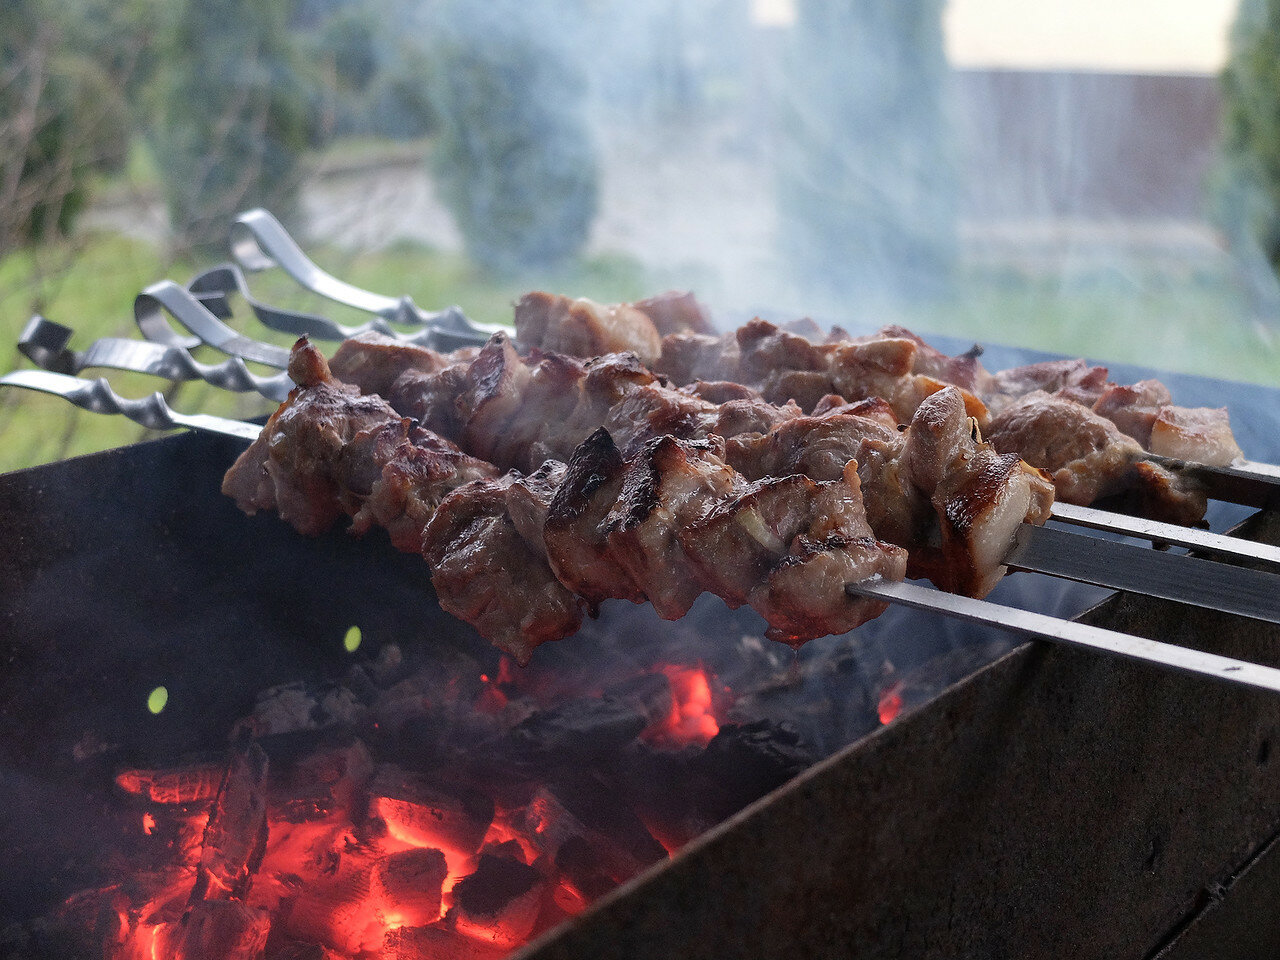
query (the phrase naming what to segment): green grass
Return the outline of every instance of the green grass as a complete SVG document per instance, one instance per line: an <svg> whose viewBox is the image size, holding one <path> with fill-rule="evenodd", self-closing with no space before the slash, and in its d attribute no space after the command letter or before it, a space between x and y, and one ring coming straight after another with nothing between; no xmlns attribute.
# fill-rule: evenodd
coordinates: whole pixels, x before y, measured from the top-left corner
<svg viewBox="0 0 1280 960"><path fill-rule="evenodd" d="M1280 386L1280 323L1257 320L1234 278L1213 273L1172 276L1155 271L1119 277L1100 273L1067 282L1045 278L980 274L963 279L953 301L921 307L904 315L903 322L923 333L936 332L974 341L1025 346L1106 363L1131 363L1161 369Z"/></svg>

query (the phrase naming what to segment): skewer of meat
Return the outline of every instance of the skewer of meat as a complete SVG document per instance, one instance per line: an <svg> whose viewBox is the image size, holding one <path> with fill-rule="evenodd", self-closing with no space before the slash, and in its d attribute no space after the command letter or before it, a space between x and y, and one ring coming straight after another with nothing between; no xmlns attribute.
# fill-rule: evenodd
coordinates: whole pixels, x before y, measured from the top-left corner
<svg viewBox="0 0 1280 960"><path fill-rule="evenodd" d="M993 552L984 547L990 533L1010 518L1013 527L1025 520L1040 524L1046 518L1053 493L1044 476L1014 455L1001 456L976 433L961 391L947 386L920 403L909 427L900 428L893 410L881 400L830 405L807 417L795 404L774 407L744 386L702 383L677 391L646 370L628 353L581 361L536 349L522 358L508 339L495 335L465 371L402 374L390 391L391 405L455 440L462 448L499 466L529 472L547 459L570 461L583 441L600 427L606 430L621 462L631 460L648 441L664 436L723 445L722 459L749 481L797 475L819 482L838 481L853 461L865 494L867 516L877 537L905 548L910 554L909 574L929 578L945 589L981 597L1001 576L998 559L1009 541ZM365 339L346 341L333 357L334 368L366 374L374 365L363 355L416 349ZM606 475L605 464L596 464L592 476ZM401 359L387 362L409 369Z"/></svg>
<svg viewBox="0 0 1280 960"><path fill-rule="evenodd" d="M563 493L565 476L581 477L581 461L549 462L529 476L513 471L505 474L399 415L382 400L336 381L318 350L300 342L289 368L298 387L228 473L223 488L248 512L273 508L302 532L317 533L346 513L358 532L375 523L388 527L398 548L420 550L429 562L442 607L471 623L489 640L525 663L538 644L575 633L582 615L578 597L556 578L559 572L574 585L578 559L559 552L543 532L554 506L562 518L579 490ZM726 600L749 603L767 617L771 636L794 643L854 627L884 610L883 602L848 598L843 584L867 578L901 579L906 569L906 551L875 540L866 522L855 468L824 484L795 477L786 515L754 522L770 536L747 557L721 536L725 519L742 514L771 482L751 485L722 460L714 442L692 442L661 435L622 464L619 489L595 534L620 575L600 588L591 602L613 596L652 600L663 616L680 617L697 594L721 585L703 578L693 557L734 559L738 573ZM696 525L714 513L721 522Z"/></svg>
<svg viewBox="0 0 1280 960"><path fill-rule="evenodd" d="M852 338L839 328L824 336L815 323L802 321L788 329L757 319L719 337L686 329L665 335L654 368L680 386L707 380L732 380L757 388L766 400L777 403L792 402L815 412L831 393L852 400L884 398L901 422L907 422L924 398L949 383L961 389L967 410L997 449L1017 455L1054 476L1059 500L1086 506L1100 497L1119 496L1152 518L1186 524L1202 519L1206 500L1198 485L1148 460L1143 452L1221 466L1243 459L1224 410L1173 406L1168 390L1155 379L1124 387L1107 380L1107 370L1078 360L1038 363L992 374L981 366L978 349L955 357L942 354L905 328L890 325L872 337ZM516 307L517 334L535 344L553 334L559 298L538 292L524 297Z"/></svg>

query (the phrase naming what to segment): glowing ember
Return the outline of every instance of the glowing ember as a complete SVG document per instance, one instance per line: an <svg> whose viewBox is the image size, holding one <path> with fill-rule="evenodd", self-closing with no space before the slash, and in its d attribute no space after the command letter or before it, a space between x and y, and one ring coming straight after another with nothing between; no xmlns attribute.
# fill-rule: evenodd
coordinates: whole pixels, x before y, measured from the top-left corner
<svg viewBox="0 0 1280 960"><path fill-rule="evenodd" d="M881 694L878 702L877 711L881 724L886 725L893 721L900 713L904 705L903 690L903 685L899 680L886 688Z"/></svg>
<svg viewBox="0 0 1280 960"><path fill-rule="evenodd" d="M704 746L719 732L719 724L713 713L713 697L707 673L703 667L690 667L678 665L666 665L660 670L669 680L672 693L672 707L666 718L646 731L645 737L652 742L672 744L678 746L693 744Z"/></svg>
<svg viewBox="0 0 1280 960"><path fill-rule="evenodd" d="M566 689L562 679L515 671L509 658L484 673L474 661L416 674L401 669L398 656L353 669L358 686L292 684L274 689L235 728L234 745L225 761L117 771L113 798L130 812L113 858L139 865L129 879L76 894L77 916L94 918L106 960L229 960L315 956L333 960L414 959L440 956L496 960L668 856L725 812L668 804L665 793L627 795L609 765L622 755L641 766L626 775L643 780L653 766L700 777L753 742L740 723L721 729L717 713L731 706L728 692L703 665L661 665L607 686ZM775 784L764 781L725 805L730 813ZM698 750L715 738L720 745L714 761Z"/></svg>

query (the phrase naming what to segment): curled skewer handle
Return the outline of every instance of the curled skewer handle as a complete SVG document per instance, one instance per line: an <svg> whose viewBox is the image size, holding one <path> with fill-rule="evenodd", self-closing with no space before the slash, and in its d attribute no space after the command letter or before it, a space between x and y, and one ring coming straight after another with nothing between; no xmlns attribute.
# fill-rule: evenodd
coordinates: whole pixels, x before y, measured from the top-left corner
<svg viewBox="0 0 1280 960"><path fill-rule="evenodd" d="M22 332L18 345L20 350L38 366L48 371L75 375L86 369L106 368L146 374L174 381L202 380L216 387L236 392L256 392L271 400L284 401L293 385L285 373L264 377L253 374L240 357L230 357L218 364L204 364L196 361L188 351L177 345L121 338L100 338L83 351L74 351L66 347L73 331L36 314Z"/></svg>
<svg viewBox="0 0 1280 960"><path fill-rule="evenodd" d="M136 323L147 340L189 350L203 343L230 355L283 370L288 367L289 351L284 348L254 340L239 334L217 317L186 289L171 281L162 281L148 287L135 299L134 310ZM195 336L186 337L177 332L167 318L166 314Z"/></svg>
<svg viewBox="0 0 1280 960"><path fill-rule="evenodd" d="M278 266L309 290L322 296L366 312L377 314L390 319L395 317L401 306L401 301L352 286L325 272L310 260L275 217L264 209L258 208L240 214L232 225L230 243L232 255L245 270L255 272Z"/></svg>
<svg viewBox="0 0 1280 960"><path fill-rule="evenodd" d="M62 397L78 408L97 413L119 415L150 429L190 428L253 441L262 429L251 423L206 415L190 415L178 413L168 406L159 392L137 399L123 398L115 394L104 377L91 380L41 370L20 370L0 377L0 385L13 386Z"/></svg>
<svg viewBox="0 0 1280 960"><path fill-rule="evenodd" d="M423 311L408 297L393 298L354 286L327 273L310 260L275 217L261 208L241 213L232 224L230 242L233 259L246 271L255 272L278 266L306 289L330 300L372 314L383 322L357 327L343 327L325 319L305 314L293 314L268 307L261 312L255 307L260 319L270 327L278 323L309 324L276 327L325 339L341 339L371 330L440 350L483 344L492 334L506 328L471 321L457 305L435 312ZM387 326L387 322L424 327L423 334L402 335Z"/></svg>
<svg viewBox="0 0 1280 960"><path fill-rule="evenodd" d="M395 329L383 316L376 316L360 325L342 325L324 316L298 311L286 310L266 303L253 295L240 268L232 264L222 264L197 275L187 286L188 291L212 312L216 310L227 316L227 296L237 292L264 326L297 336L307 336L321 340L339 341L370 332L376 332L404 342L447 352L461 346L480 345L501 328L481 326L470 321L457 306L433 313L422 312L407 297L402 301L414 315L412 321L422 328L405 334Z"/></svg>

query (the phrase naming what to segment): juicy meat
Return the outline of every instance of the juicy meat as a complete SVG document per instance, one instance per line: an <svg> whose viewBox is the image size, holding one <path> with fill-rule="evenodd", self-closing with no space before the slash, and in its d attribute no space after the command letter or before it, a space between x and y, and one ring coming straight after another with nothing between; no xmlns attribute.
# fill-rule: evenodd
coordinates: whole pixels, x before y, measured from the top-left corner
<svg viewBox="0 0 1280 960"><path fill-rule="evenodd" d="M699 380L714 381L741 381L745 379L739 371L739 350L736 335L731 333L718 336L691 333L666 335L661 342L661 354L654 363L653 370L679 385L687 385Z"/></svg>
<svg viewBox="0 0 1280 960"><path fill-rule="evenodd" d="M1088 407L1096 402L1109 385L1107 368L1089 365L1082 359L1042 362L1009 369L994 374L989 392L983 396L991 410L996 413L1013 401L1036 391L1059 394L1064 398Z"/></svg>
<svg viewBox="0 0 1280 960"><path fill-rule="evenodd" d="M748 603L769 622L768 637L794 644L830 632L846 632L884 612L884 603L849 598L844 584L879 577L899 581L906 573L906 550L876 541L865 519L855 463L849 465L840 479L821 483L796 475L759 481L737 496L722 503L683 530L681 544L709 588L733 607Z"/></svg>
<svg viewBox="0 0 1280 960"><path fill-rule="evenodd" d="M660 336L689 333L704 334L714 334L715 328L706 310L691 292L668 291L662 294L635 302L632 306L650 319Z"/></svg>
<svg viewBox="0 0 1280 960"><path fill-rule="evenodd" d="M989 425L988 438L996 448L1017 452L1026 462L1042 468L1052 477L1059 498L1069 503L1087 505L1105 497L1119 497L1140 514L1169 522L1186 524L1200 521L1207 505L1204 492L1192 481L1144 460L1144 452L1138 441L1121 433L1114 423L1084 406L1057 395L1034 392L1006 406Z"/></svg>
<svg viewBox="0 0 1280 960"><path fill-rule="evenodd" d="M997 449L1017 453L1029 463L1044 470L1052 476L1060 499L1070 503L1084 505L1123 489L1132 464L1143 457L1142 448L1136 440L1123 434L1113 422L1070 400L1040 391L1034 391L1007 405L988 425L986 437Z"/></svg>
<svg viewBox="0 0 1280 960"><path fill-rule="evenodd" d="M707 513L718 502L733 494L742 481L722 458L723 448L706 441L684 441L671 436L662 436L646 444L628 464L617 501L604 521L609 552L664 619L675 620L683 616L704 588L692 570L680 542L680 531Z"/></svg>
<svg viewBox="0 0 1280 960"><path fill-rule="evenodd" d="M582 613L574 595L557 580L542 555L528 544L511 516L507 497L519 475L510 473L501 478L474 481L456 489L440 503L424 532L424 555L432 571L432 579L442 608L474 626L480 634L524 666L538 644L572 635L580 627Z"/></svg>
<svg viewBox="0 0 1280 960"><path fill-rule="evenodd" d="M854 415L829 414L821 417L797 417L783 422L767 433L750 433L730 438L727 442L727 455L730 463L745 476L752 480L798 473L816 480L834 480L842 476L846 463L857 458L862 443L866 437L886 441L895 437L896 431L887 429L878 421Z"/></svg>
<svg viewBox="0 0 1280 960"><path fill-rule="evenodd" d="M1189 460L1214 466L1223 466L1244 460L1243 452L1236 442L1229 423L1229 417L1225 408L1185 408L1168 405L1160 408L1153 422L1148 448L1153 453L1173 458Z"/></svg>
<svg viewBox="0 0 1280 960"><path fill-rule="evenodd" d="M1153 425L1162 407L1171 403L1171 397L1167 388L1159 381L1148 379L1129 386L1110 384L1092 405L1094 412L1112 421L1125 434L1133 438L1144 447L1149 445Z"/></svg>
<svg viewBox="0 0 1280 960"><path fill-rule="evenodd" d="M435 373L458 361L456 356L447 357L427 348L415 345L375 332L368 332L351 338L342 343L329 361L329 366L334 378L357 387L363 393L389 397L392 386L401 375L410 370L425 374Z"/></svg>
<svg viewBox="0 0 1280 960"><path fill-rule="evenodd" d="M1055 488L1044 473L1013 454L999 455L990 445L977 440L975 423L968 416L959 389L949 387L925 399L912 422L901 457L909 482L921 497L927 497L937 518L937 546L932 535L912 552L910 573L925 576L943 589L972 596L985 596L1006 572L1002 560L1012 546L1021 523L1043 524L1048 518Z"/></svg>
<svg viewBox="0 0 1280 960"><path fill-rule="evenodd" d="M570 458L562 481L550 503L543 533L548 559L559 580L594 607L609 597L640 603L647 597L611 554L604 522L620 495L625 471L625 462L607 430L600 428L583 441Z"/></svg>
<svg viewBox="0 0 1280 960"><path fill-rule="evenodd" d="M653 322L645 312L627 304L603 305L584 298L574 299L542 292L525 294L516 304L514 319L517 339L527 348L539 348L582 358L617 352L633 352L647 365L652 364L661 353L661 338Z"/></svg>

